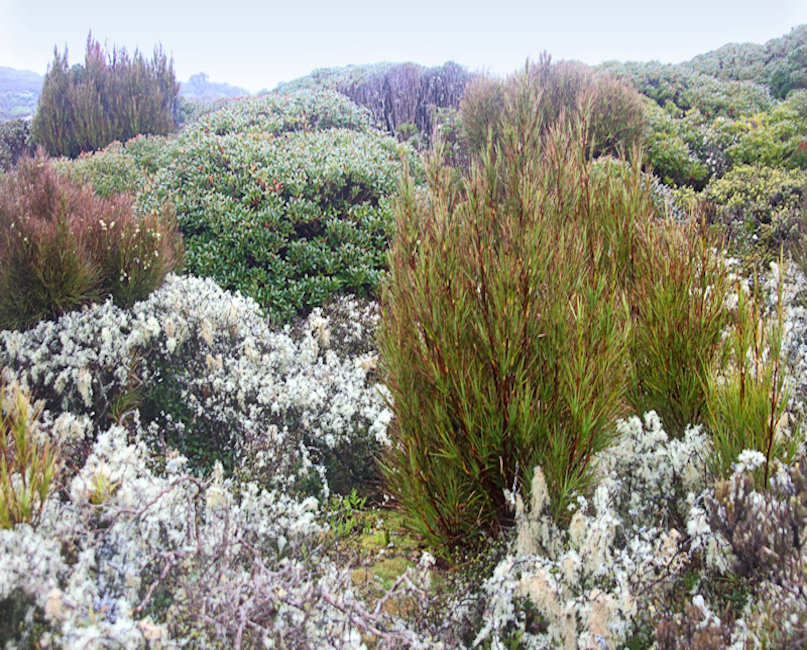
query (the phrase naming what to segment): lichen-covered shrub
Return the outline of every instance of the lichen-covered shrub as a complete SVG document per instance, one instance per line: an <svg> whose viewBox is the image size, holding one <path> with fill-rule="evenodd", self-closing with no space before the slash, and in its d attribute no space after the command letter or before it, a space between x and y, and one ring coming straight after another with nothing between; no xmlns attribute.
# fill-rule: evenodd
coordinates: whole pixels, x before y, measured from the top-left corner
<svg viewBox="0 0 807 650"><path fill-rule="evenodd" d="M6 615L0 624L0 632L7 641L35 641L38 645L71 648L105 645L128 647L183 644L245 646L364 648L362 633L377 637L387 647L418 647L418 641L402 622L379 610L368 609L353 593L349 570L330 561L317 543L324 528L317 522L317 500L292 498L281 488L267 492L250 483L230 484L219 468L203 479L183 472L184 457L172 456L161 470L150 469L155 459L142 439L151 435L136 423L128 428L117 426L99 432L87 458L62 498L48 498L36 531L27 525L0 532L0 610ZM100 503L92 500L100 475L116 487Z"/></svg>
<svg viewBox="0 0 807 650"><path fill-rule="evenodd" d="M44 158L24 162L0 182L0 328L27 328L45 318L54 318L70 310L109 296L119 304L128 305L144 297L161 283L166 274L182 263L182 246L172 211L163 207L139 217L133 210L130 197L121 195L103 199L94 195L90 189L73 183L58 174Z"/></svg>
<svg viewBox="0 0 807 650"><path fill-rule="evenodd" d="M255 481L280 476L292 482L298 470L306 470L299 457L302 439L319 464L324 458L334 475L372 468L372 457L384 443L389 414L372 378L373 353L350 357L351 341L368 338L373 316L363 317L361 304L343 297L340 309L313 314L295 333L271 330L253 300L224 292L209 280L170 277L165 286L129 310L121 310L108 302L84 312L74 312L25 332L0 332L0 361L44 402L51 421L68 412L59 428L70 429L76 465L80 466L91 419L97 429L139 410L144 423L159 423L160 435L150 441L159 448L164 442L183 451L197 467L208 468L220 460L229 471L247 472ZM335 313L357 315L357 321L344 324ZM130 400L127 410L119 408L123 398Z"/></svg>
<svg viewBox="0 0 807 650"><path fill-rule="evenodd" d="M655 414L649 413L643 421L635 417L620 423L616 445L596 456L601 478L591 499L579 498L572 506L573 513L568 528L559 528L549 514L549 494L543 472L536 467L528 500L513 494L518 535L508 555L498 564L482 588L480 596L487 602L475 643L504 647L515 638L523 648L579 648L623 646L641 630L657 605L669 598L676 577L686 564L683 523L688 518L687 491L703 490L703 455L708 454L708 437L698 429L689 430L684 440L669 440Z"/></svg>
<svg viewBox="0 0 807 650"><path fill-rule="evenodd" d="M70 647L105 644L129 646L180 643L245 645L273 643L280 647L360 647L369 634L388 647L430 647L382 607L367 606L352 590L350 567L335 565L321 545L325 528L318 520L318 501L303 494L334 476L343 483L354 480L356 467L372 467L372 457L384 444L390 414L372 380L374 360L370 330L375 316L371 304L344 297L289 329L271 330L255 301L222 291L210 280L170 276L164 286L127 311L108 302L22 332L0 331L0 353L6 378L31 388L43 402L42 432L59 445L65 460L65 490L45 497L36 530L24 524L0 533L0 639ZM406 575L393 588L419 598L423 591ZM112 416L113 404L129 403Z"/></svg>

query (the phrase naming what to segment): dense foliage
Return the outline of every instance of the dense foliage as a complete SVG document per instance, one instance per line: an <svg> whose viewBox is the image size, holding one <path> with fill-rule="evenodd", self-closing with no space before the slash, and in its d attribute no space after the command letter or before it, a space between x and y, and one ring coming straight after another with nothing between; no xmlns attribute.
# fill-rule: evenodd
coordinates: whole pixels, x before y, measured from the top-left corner
<svg viewBox="0 0 807 650"><path fill-rule="evenodd" d="M0 173L8 171L23 158L32 154L32 148L29 136L29 126L27 121L20 119L16 119L0 124Z"/></svg>
<svg viewBox="0 0 807 650"><path fill-rule="evenodd" d="M181 264L182 248L173 213L167 208L140 216L133 211L131 198L123 195L105 199L95 196L89 188L76 185L60 176L45 159L39 158L27 160L0 181L0 325L4 328L28 328L42 319L53 318L89 303L111 297L118 305L129 305L144 298L161 283L166 274Z"/></svg>
<svg viewBox="0 0 807 650"><path fill-rule="evenodd" d="M108 54L90 34L87 42L84 64L69 67L67 51L61 54L56 50L44 82L37 112L31 127L32 138L52 155L74 157L83 152L102 148L114 140L126 140L140 134L166 134L174 128L173 111L179 87L174 78L173 65L159 47L155 50L152 60L147 60L137 49L131 58L125 49L114 49Z"/></svg>

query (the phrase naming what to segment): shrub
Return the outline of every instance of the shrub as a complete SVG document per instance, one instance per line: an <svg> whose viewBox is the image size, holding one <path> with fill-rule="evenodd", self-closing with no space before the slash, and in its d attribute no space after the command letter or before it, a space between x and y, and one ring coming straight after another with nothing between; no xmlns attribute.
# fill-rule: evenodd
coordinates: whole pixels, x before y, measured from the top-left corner
<svg viewBox="0 0 807 650"><path fill-rule="evenodd" d="M732 247L741 252L758 251L764 258L775 259L782 247L790 251L799 241L803 227L805 192L807 185L807 173L800 170L787 170L771 167L742 165L734 168L722 178L712 182L703 194L703 198L715 205L712 220L723 228Z"/></svg>
<svg viewBox="0 0 807 650"><path fill-rule="evenodd" d="M98 196L105 197L125 193L135 195L147 188L148 182L167 161L172 146L169 140L156 136L138 136L125 143L115 142L98 151L83 154L72 160L64 158L53 160L54 166L59 172L67 175L73 181L80 185L89 184Z"/></svg>
<svg viewBox="0 0 807 650"><path fill-rule="evenodd" d="M413 149L368 128L365 113L354 107L354 113L342 113L339 107L352 105L335 95L327 94L314 98L322 102L320 118L312 116L318 104L296 96L262 99L243 103L243 113L235 105L196 123L179 137L153 184L139 196L139 203L148 211L166 201L173 201L187 250L186 269L193 274L214 278L223 288L239 291L254 298L277 322L289 322L296 316L322 304L338 292L373 296L383 269L392 218L390 202L404 155L416 166ZM302 124L317 124L317 120L355 128L304 131Z"/></svg>
<svg viewBox="0 0 807 650"><path fill-rule="evenodd" d="M427 68L411 63L393 64L385 63L316 70L307 76L278 86L276 92L283 93L296 92L302 90L313 91L326 89L338 92L357 104L369 110L376 125L403 141L415 139L410 137L413 127L419 135L416 141L424 145L429 143L436 124L435 115L441 111L459 108L467 83L475 77L463 67L453 62L447 62L443 65Z"/></svg>
<svg viewBox="0 0 807 650"><path fill-rule="evenodd" d="M729 311L725 305L729 287L727 265L712 251L717 242L692 223L679 223L668 221L642 232L642 244L637 247L635 258L635 281L631 288L634 328L631 352L632 359L630 388L627 398L637 412L656 411L669 434L680 438L687 426L701 422L706 406L705 384L719 368L723 330L729 323Z"/></svg>
<svg viewBox="0 0 807 650"><path fill-rule="evenodd" d="M48 495L55 486L61 463L58 448L44 437L38 429L39 410L31 404L30 396L16 383L6 385L3 381L0 385L0 528L9 529L20 523L36 525Z"/></svg>
<svg viewBox="0 0 807 650"><path fill-rule="evenodd" d="M463 139L472 152L484 151L489 138L498 141L500 137L500 117L504 95L504 84L498 79L485 76L480 76L470 82L467 87L460 108L459 115Z"/></svg>
<svg viewBox="0 0 807 650"><path fill-rule="evenodd" d="M6 172L16 165L22 158L27 157L33 154L33 149L29 140L29 125L27 120L21 119L16 119L0 124L0 173Z"/></svg>
<svg viewBox="0 0 807 650"><path fill-rule="evenodd" d="M709 171L703 161L698 158L681 132L681 120L675 119L662 110L651 106L648 111L648 131L646 143L647 151L646 162L655 174L666 184L676 186L689 185L701 190L708 181Z"/></svg>
<svg viewBox="0 0 807 650"><path fill-rule="evenodd" d="M605 259L606 242L621 230L616 222L628 215L624 202L636 197L615 183L594 184L579 141L580 131L553 130L540 152L537 123L543 117L525 92L516 112L522 123L506 127L497 156L473 167L461 191L451 182L451 171L439 166L439 149L427 172L430 184L428 199L420 200L409 182L397 207L397 229L390 256L390 276L384 287L379 343L383 367L395 414L391 448L381 464L389 489L406 514L408 524L436 545L474 542L480 532L498 532L509 520L504 490L526 491L533 467L542 466L553 503L552 515L562 519L571 498L589 487L592 455L610 443L613 420L622 407L630 325L610 261Z"/></svg>
<svg viewBox="0 0 807 650"><path fill-rule="evenodd" d="M300 445L304 441L307 454L324 466L335 490L365 489L374 479L372 458L387 440L385 433L390 417L377 386L374 370L375 356L366 343L372 340L373 310L354 298L343 297L290 330L272 331L254 300L224 292L209 279L169 276L164 285L126 311L106 302L21 332L0 331L0 364L8 366L10 375L37 393L53 421L64 411L70 416L56 428L72 441L68 449L74 465L81 467L91 431L120 421L130 427L136 412L150 434L149 441L165 460L165 444L183 452L195 468L209 470L218 460L229 471L263 484L268 480L299 484L296 472L307 467Z"/></svg>
<svg viewBox="0 0 807 650"><path fill-rule="evenodd" d="M371 120L369 112L336 92L317 90L308 92L297 92L283 95L272 94L230 102L216 110L203 115L188 125L186 137L191 133L219 135L260 133L278 136L288 132L305 131L318 131L330 129L347 129L364 132L371 128Z"/></svg>
<svg viewBox="0 0 807 650"><path fill-rule="evenodd" d="M760 481L761 486L767 485L771 463L776 459L786 463L791 461L800 444L800 432L780 430L784 413L790 398L790 388L786 381L786 365L782 355L782 344L784 333L784 306L783 293L784 271L780 265L775 313L770 315L764 314L759 279L755 278L750 294L738 283L736 317L725 343L725 352L728 362L726 369L718 377L710 376L706 377L707 397L707 426L713 438L714 452L708 467L715 474L726 479L741 452L755 451L761 456L764 467Z"/></svg>
<svg viewBox="0 0 807 650"><path fill-rule="evenodd" d="M604 75L598 76L585 65L569 62L552 63L545 54L536 64L527 63L524 74L514 74L504 82L488 79L474 81L469 87L460 109L465 139L472 151L481 152L486 148L489 129L495 143L501 141L503 125L514 123L522 93L529 93L540 116L535 127L541 132L563 116L566 120L583 119L585 123L585 141L589 156L629 151L641 142L644 129L644 110L640 96L626 83ZM525 86L523 79L525 74L529 81Z"/></svg>
<svg viewBox="0 0 807 650"><path fill-rule="evenodd" d="M90 33L88 37L84 65L69 67L66 50L63 56L55 49L54 59L45 78L37 112L31 127L32 139L54 156L66 155L74 157L85 151L92 151L103 147L115 140L125 141L139 134L167 134L174 127L172 115L179 87L174 78L173 63L168 61L161 48L156 48L152 59L148 62L137 49L131 58L125 49L116 49L106 54Z"/></svg>
<svg viewBox="0 0 807 650"><path fill-rule="evenodd" d="M44 318L54 318L66 312L109 295L119 304L125 305L143 297L160 283L165 275L181 261L181 246L170 212L139 217L132 211L131 200L124 196L102 199L94 196L90 189L75 185L58 175L46 160L40 158L23 164L3 179L0 190L0 328L27 328Z"/></svg>

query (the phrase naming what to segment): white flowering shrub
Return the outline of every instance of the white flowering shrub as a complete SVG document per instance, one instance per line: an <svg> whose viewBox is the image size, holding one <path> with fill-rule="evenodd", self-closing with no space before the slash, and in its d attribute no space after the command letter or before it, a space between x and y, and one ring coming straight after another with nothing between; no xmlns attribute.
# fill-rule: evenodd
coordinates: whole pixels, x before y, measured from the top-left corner
<svg viewBox="0 0 807 650"><path fill-rule="evenodd" d="M129 429L116 425L99 434L83 468L74 476L63 497L49 498L36 531L26 524L0 532L0 611L6 615L0 624L0 638L27 639L44 647L171 647L187 643L205 648L212 645L315 648L363 648L362 631L378 636L391 644L409 645L415 641L403 625L380 613L368 611L352 594L349 568L337 568L323 553L317 541L323 529L316 521L318 503L313 497L298 501L281 490L262 491L253 483L241 484L238 491L219 466L204 480L183 472L184 458L175 455L160 473L149 469L151 451L143 441L144 431L137 420ZM110 487L101 501L93 498L100 480Z"/></svg>
<svg viewBox="0 0 807 650"><path fill-rule="evenodd" d="M616 445L597 456L601 480L590 500L579 497L567 527L556 524L548 514L548 495L542 471L536 467L528 507L518 495L514 499L518 532L511 552L499 563L481 590L488 604L475 643L489 642L493 648L503 648L516 638L527 648L610 648L625 643L654 612L655 603L671 589L672 579L687 562L684 527L688 512L686 495L704 487L702 453L708 453L708 438L698 429L689 429L681 440L669 440L654 412L641 419L635 417L617 424L620 436Z"/></svg>
<svg viewBox="0 0 807 650"><path fill-rule="evenodd" d="M46 419L59 423L58 430L71 438L73 450L84 451L94 428L110 424L110 406L122 395L134 392L140 396L140 409L155 443L166 442L191 456L195 464L208 469L220 459L230 470L243 469L268 485L291 480L311 465L303 438L310 448L326 452L354 442L365 447L367 464L379 443L385 442L390 415L381 392L367 378L374 364L372 352L356 359L341 357L330 346L339 347L330 334L328 318L316 310L295 332L271 330L254 300L222 291L213 281L171 276L162 288L126 312L108 302L82 312L71 312L58 321L41 324L28 332L0 332L0 363L47 405ZM367 338L360 320L352 324L354 339ZM365 309L344 298L348 314Z"/></svg>

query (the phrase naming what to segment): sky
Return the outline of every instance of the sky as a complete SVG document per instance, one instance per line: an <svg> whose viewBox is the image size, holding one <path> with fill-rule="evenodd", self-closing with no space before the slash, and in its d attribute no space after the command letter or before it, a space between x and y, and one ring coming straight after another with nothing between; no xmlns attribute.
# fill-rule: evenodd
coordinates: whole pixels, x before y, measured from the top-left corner
<svg viewBox="0 0 807 650"><path fill-rule="evenodd" d="M475 70L505 75L523 66L527 58L535 59L545 50L556 60L571 59L593 64L608 60L681 62L730 42L762 43L785 34L794 27L807 22L807 0L466 0L139 0L0 0L0 66L31 70L43 74L52 60L54 47L68 50L70 64L82 61L89 31L101 42L150 55L158 43L173 60L177 79L184 81L197 72L206 72L212 81L226 82L254 92L309 73L315 68L387 61L440 65L449 59Z"/></svg>

